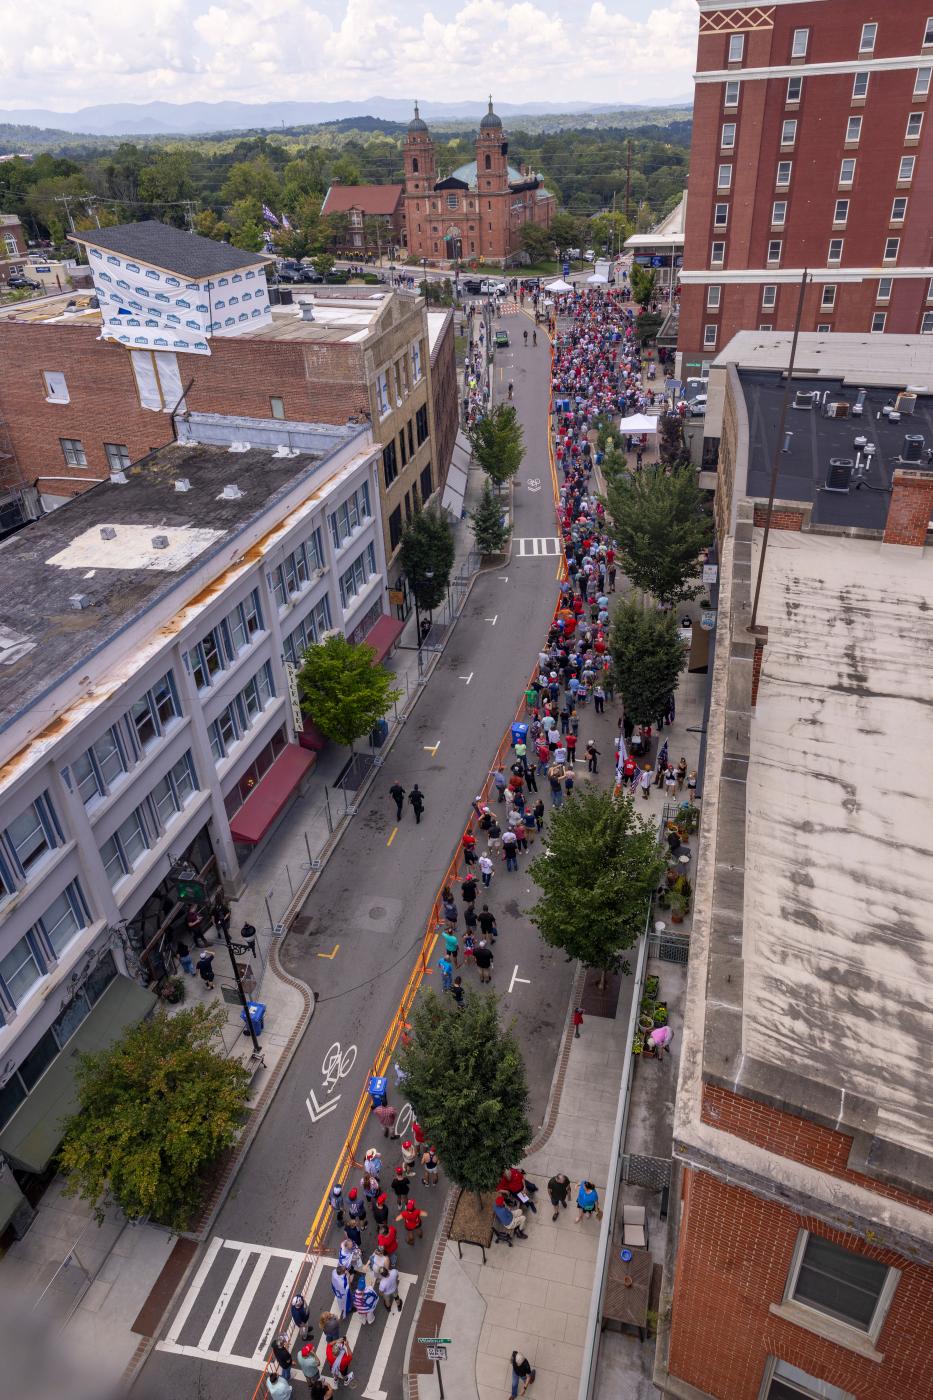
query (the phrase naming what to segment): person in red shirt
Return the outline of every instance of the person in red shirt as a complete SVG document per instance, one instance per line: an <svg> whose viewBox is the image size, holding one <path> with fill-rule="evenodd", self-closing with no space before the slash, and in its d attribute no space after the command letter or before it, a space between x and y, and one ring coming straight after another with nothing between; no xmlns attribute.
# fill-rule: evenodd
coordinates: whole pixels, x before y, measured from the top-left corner
<svg viewBox="0 0 933 1400"><path fill-rule="evenodd" d="M528 1207L535 1214L536 1208L531 1194L537 1189L533 1183L529 1183L520 1168L513 1166L505 1171L499 1181L497 1190L507 1192L517 1197L523 1205Z"/></svg>
<svg viewBox="0 0 933 1400"><path fill-rule="evenodd" d="M475 848L476 844L476 839L472 832L472 828L468 828L462 839L462 845L465 863L468 865L474 864L476 858Z"/></svg>
<svg viewBox="0 0 933 1400"><path fill-rule="evenodd" d="M397 1267L398 1236L394 1224L386 1224L376 1238L379 1249L389 1257L392 1268ZM398 1219L403 1218L399 1215Z"/></svg>
<svg viewBox="0 0 933 1400"><path fill-rule="evenodd" d="M412 1131L415 1141L419 1146L425 1143L425 1135L423 1129L416 1119L412 1123Z"/></svg>
<svg viewBox="0 0 933 1400"><path fill-rule="evenodd" d="M427 1216L427 1212L420 1209L412 1198L411 1200L407 1201L403 1210L396 1218L403 1223L407 1232L407 1241L410 1245L414 1245L415 1231L421 1238L423 1234L422 1221Z"/></svg>

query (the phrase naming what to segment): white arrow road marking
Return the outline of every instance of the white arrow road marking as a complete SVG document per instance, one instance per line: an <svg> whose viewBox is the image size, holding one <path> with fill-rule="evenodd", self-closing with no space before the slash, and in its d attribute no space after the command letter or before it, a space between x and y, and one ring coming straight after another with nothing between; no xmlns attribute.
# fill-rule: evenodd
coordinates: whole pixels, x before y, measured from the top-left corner
<svg viewBox="0 0 933 1400"><path fill-rule="evenodd" d="M341 1097L340 1093L320 1105L313 1090L311 1090L306 1101L306 1105L312 1122L316 1122L335 1109Z"/></svg>
<svg viewBox="0 0 933 1400"><path fill-rule="evenodd" d="M472 680L474 674L471 670L471 673L467 676L460 675L459 678L469 685Z"/></svg>
<svg viewBox="0 0 933 1400"><path fill-rule="evenodd" d="M508 990L509 994L511 994L516 983L530 984L530 979L518 977L518 965L515 966Z"/></svg>
<svg viewBox="0 0 933 1400"><path fill-rule="evenodd" d="M485 618L484 620L492 625L496 625L497 621L498 615L493 616L495 617L489 618Z"/></svg>
<svg viewBox="0 0 933 1400"><path fill-rule="evenodd" d="M441 741L437 741L432 747L427 745L423 746L424 750L431 753L433 758L434 755L435 757Z"/></svg>
<svg viewBox="0 0 933 1400"><path fill-rule="evenodd" d="M508 577L510 577L506 575L504 576L497 576L500 582L501 581L502 581L506 583L508 582Z"/></svg>

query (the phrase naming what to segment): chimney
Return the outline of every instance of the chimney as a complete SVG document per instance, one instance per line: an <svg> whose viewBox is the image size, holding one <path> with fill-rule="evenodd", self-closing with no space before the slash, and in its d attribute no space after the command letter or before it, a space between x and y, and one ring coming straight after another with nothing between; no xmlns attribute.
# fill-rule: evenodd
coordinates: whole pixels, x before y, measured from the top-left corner
<svg viewBox="0 0 933 1400"><path fill-rule="evenodd" d="M898 467L893 474L892 492L883 539L884 545L897 545L923 549L933 514L933 472Z"/></svg>
<svg viewBox="0 0 933 1400"><path fill-rule="evenodd" d="M300 313L301 319L305 321L314 321L314 297L303 298L299 301Z"/></svg>

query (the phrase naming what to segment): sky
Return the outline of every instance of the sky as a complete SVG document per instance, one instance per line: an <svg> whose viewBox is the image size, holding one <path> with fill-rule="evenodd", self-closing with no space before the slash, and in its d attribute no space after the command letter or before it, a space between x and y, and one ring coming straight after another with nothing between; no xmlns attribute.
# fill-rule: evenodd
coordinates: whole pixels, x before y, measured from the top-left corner
<svg viewBox="0 0 933 1400"><path fill-rule="evenodd" d="M449 101L475 99L491 91L503 102L547 101L656 102L690 99L698 22L697 0L488 0L81 0L43 0L42 5L19 3L5 7L0 62L0 108L42 107L63 112L108 101L353 100L375 95Z"/></svg>

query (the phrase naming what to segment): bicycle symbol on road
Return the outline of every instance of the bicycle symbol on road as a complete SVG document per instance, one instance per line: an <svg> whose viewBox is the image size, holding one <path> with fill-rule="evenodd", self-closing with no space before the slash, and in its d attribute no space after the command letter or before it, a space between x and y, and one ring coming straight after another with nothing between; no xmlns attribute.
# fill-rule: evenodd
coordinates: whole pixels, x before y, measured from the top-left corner
<svg viewBox="0 0 933 1400"><path fill-rule="evenodd" d="M340 1080L348 1075L354 1066L357 1056L357 1047L353 1044L344 1051L339 1042L335 1042L326 1053L322 1065L323 1084L328 1093L332 1091Z"/></svg>
<svg viewBox="0 0 933 1400"><path fill-rule="evenodd" d="M406 1102L398 1112L395 1125L395 1130L400 1138L404 1138L411 1126L415 1118L415 1115L411 1104Z"/></svg>
<svg viewBox="0 0 933 1400"><path fill-rule="evenodd" d="M526 486L530 492L536 492L541 490L542 486L541 480L537 478L528 478L526 481Z"/></svg>

